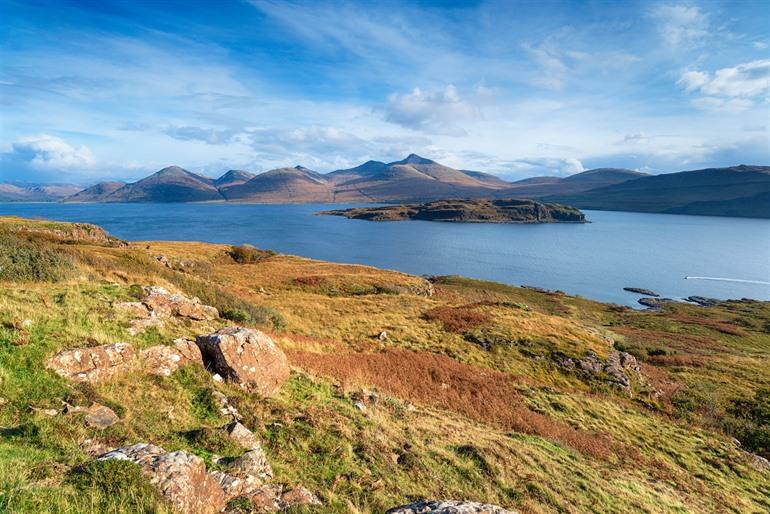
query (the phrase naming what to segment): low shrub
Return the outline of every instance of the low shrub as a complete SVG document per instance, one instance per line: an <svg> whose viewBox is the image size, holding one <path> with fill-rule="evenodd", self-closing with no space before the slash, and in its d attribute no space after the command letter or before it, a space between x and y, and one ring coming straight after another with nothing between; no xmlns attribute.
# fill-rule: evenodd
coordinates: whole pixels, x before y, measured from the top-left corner
<svg viewBox="0 0 770 514"><path fill-rule="evenodd" d="M0 280L24 282L55 282L63 280L69 276L73 267L73 261L66 255L57 251L54 246L43 242L34 242L3 233L0 237Z"/></svg>
<svg viewBox="0 0 770 514"><path fill-rule="evenodd" d="M264 260L276 254L275 252L268 250L262 250L250 245L241 245L239 246L232 246L228 253L229 256L236 262L240 264L254 264Z"/></svg>
<svg viewBox="0 0 770 514"><path fill-rule="evenodd" d="M735 418L727 422L729 431L741 442L744 448L766 458L770 458L770 388L757 389L753 398L747 399L734 400L728 411Z"/></svg>

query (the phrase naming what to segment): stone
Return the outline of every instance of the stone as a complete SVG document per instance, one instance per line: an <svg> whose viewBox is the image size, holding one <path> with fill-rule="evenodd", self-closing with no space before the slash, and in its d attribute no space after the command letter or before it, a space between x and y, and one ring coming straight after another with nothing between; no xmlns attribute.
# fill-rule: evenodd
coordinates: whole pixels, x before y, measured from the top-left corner
<svg viewBox="0 0 770 514"><path fill-rule="evenodd" d="M31 407L32 411L46 416L53 417L57 416L60 412L59 411L55 409L41 408Z"/></svg>
<svg viewBox="0 0 770 514"><path fill-rule="evenodd" d="M380 341L384 341L388 339L388 335L386 331L381 331L379 335L378 334L378 338Z"/></svg>
<svg viewBox="0 0 770 514"><path fill-rule="evenodd" d="M236 421L241 419L240 413L238 411L234 406L230 404L230 400L225 395L218 391L214 391L212 393L217 400L220 406L220 413L224 416L231 415ZM214 377L215 381L218 375L215 375Z"/></svg>
<svg viewBox="0 0 770 514"><path fill-rule="evenodd" d="M209 474L218 482L225 495L226 501L238 496L242 495L244 487L244 481L242 478L236 477L220 471L214 471Z"/></svg>
<svg viewBox="0 0 770 514"><path fill-rule="evenodd" d="M59 353L47 362L47 366L61 376L79 382L86 382L95 383L109 378L127 370L131 359L134 355L134 348L129 343L116 343L114 344L70 350Z"/></svg>
<svg viewBox="0 0 770 514"><path fill-rule="evenodd" d="M152 312L151 315L147 317L131 320L128 331L130 335L134 336L143 333L151 328L158 327L158 328L163 326L163 321Z"/></svg>
<svg viewBox="0 0 770 514"><path fill-rule="evenodd" d="M702 306L707 307L719 305L722 302L718 299L711 298L699 296L690 296L684 299L687 301Z"/></svg>
<svg viewBox="0 0 770 514"><path fill-rule="evenodd" d="M86 424L94 428L102 430L111 426L120 421L118 415L111 409L105 406L98 404L93 404L88 410L85 417Z"/></svg>
<svg viewBox="0 0 770 514"><path fill-rule="evenodd" d="M250 430L238 421L234 421L223 427L229 438L246 450L251 450L261 448L260 442L251 430Z"/></svg>
<svg viewBox="0 0 770 514"><path fill-rule="evenodd" d="M260 445L248 451L238 458L228 464L228 471L231 475L248 479L252 484L259 485L269 480L273 477L273 472L271 467Z"/></svg>
<svg viewBox="0 0 770 514"><path fill-rule="evenodd" d="M281 501L285 509L298 506L314 506L321 505L321 501L311 492L307 489L303 487L296 487L284 493L281 497Z"/></svg>
<svg viewBox="0 0 770 514"><path fill-rule="evenodd" d="M646 297L638 299L638 303L647 307L651 309L659 309L667 303L673 302L674 300L670 298L662 298Z"/></svg>
<svg viewBox="0 0 770 514"><path fill-rule="evenodd" d="M166 452L162 448L144 443L117 449L101 456L98 460L117 459L130 461L139 465L145 475L149 477L151 483L176 512L187 514L215 514L224 508L226 501L225 493L216 479L206 471L205 464L201 458L183 451Z"/></svg>
<svg viewBox="0 0 770 514"><path fill-rule="evenodd" d="M466 501L430 500L422 500L403 506L394 508L387 511L386 514L515 514L514 512L495 505Z"/></svg>
<svg viewBox="0 0 770 514"><path fill-rule="evenodd" d="M268 484L260 487L254 491L246 495L253 503L255 512L275 512L282 509L283 505L281 500L282 486L275 484Z"/></svg>
<svg viewBox="0 0 770 514"><path fill-rule="evenodd" d="M165 289L159 286L148 286L144 288L146 295L142 302L145 306L157 315L164 316L173 316L186 317L195 320L212 320L219 317L217 310L213 307L202 304L198 298L189 298L180 294L172 294Z"/></svg>
<svg viewBox="0 0 770 514"><path fill-rule="evenodd" d="M199 336L196 341L202 353L204 362L208 367L226 379L239 383L245 390L257 392L263 396L268 397L276 393L284 382L289 378L290 370L286 356L270 337L257 330L240 327L229 327L207 335Z"/></svg>
<svg viewBox="0 0 770 514"><path fill-rule="evenodd" d="M151 374L162 376L170 376L176 370L185 365L192 363L198 363L203 365L203 362L200 350L194 342L183 339L176 339L173 346L165 345L159 345L148 348L140 353L141 359L146 370Z"/></svg>
<svg viewBox="0 0 770 514"><path fill-rule="evenodd" d="M132 316L132 317L143 318L150 316L150 311L147 306L140 302L121 302L113 304L113 308L124 312Z"/></svg>

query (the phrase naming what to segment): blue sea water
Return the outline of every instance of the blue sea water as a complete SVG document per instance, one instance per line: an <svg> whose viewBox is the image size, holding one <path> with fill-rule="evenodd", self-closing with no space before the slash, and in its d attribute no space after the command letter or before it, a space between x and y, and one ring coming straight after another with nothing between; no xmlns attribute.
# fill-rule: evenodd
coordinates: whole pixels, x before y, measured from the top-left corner
<svg viewBox="0 0 770 514"><path fill-rule="evenodd" d="M643 287L673 298L697 295L720 298L750 298L770 300L770 220L614 212L586 211L590 224L543 224L537 225L444 223L421 221L389 222L378 223L316 214L320 210L343 207L327 205L137 204L32 204L0 203L0 214L94 223L125 240L191 240L236 244L247 243L285 253L344 263L364 264L416 274L456 274L516 285L531 285L621 304L636 305L638 296L621 290L624 286ZM730 280L686 279L690 276Z"/></svg>

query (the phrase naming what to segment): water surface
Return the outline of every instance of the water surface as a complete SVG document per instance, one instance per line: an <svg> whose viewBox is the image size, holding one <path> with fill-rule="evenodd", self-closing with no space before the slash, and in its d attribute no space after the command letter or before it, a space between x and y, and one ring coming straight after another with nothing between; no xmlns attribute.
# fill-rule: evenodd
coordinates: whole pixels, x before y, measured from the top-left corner
<svg viewBox="0 0 770 514"><path fill-rule="evenodd" d="M666 296L678 298L694 295L722 298L770 298L770 220L592 211L586 211L591 224L543 224L539 225L471 224L412 221L380 223L314 214L320 210L345 207L326 205L140 204L30 204L0 203L0 214L94 223L125 240L191 240L236 244L247 243L281 252L343 263L364 264L416 274L456 274L517 285L524 284L559 290L599 300L636 306L638 296L622 291L623 286L645 287ZM723 278L766 283L685 279L689 276Z"/></svg>

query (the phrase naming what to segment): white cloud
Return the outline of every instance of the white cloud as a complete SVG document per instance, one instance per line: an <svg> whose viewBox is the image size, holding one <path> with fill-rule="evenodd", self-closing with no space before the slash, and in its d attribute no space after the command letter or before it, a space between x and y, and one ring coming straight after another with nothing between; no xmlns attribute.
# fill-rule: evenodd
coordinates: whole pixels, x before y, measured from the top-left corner
<svg viewBox="0 0 770 514"><path fill-rule="evenodd" d="M710 33L710 21L708 15L700 10L697 6L688 4L660 4L651 11L651 16L660 23L658 29L666 42L672 47L691 46L699 46Z"/></svg>
<svg viewBox="0 0 770 514"><path fill-rule="evenodd" d="M564 81L568 68L559 53L552 48L550 44L543 44L539 46L534 46L528 43L524 43L522 47L531 58L537 63L542 72L535 78L535 83L550 89L562 89Z"/></svg>
<svg viewBox="0 0 770 514"><path fill-rule="evenodd" d="M545 157L541 158L533 158L519 159L500 163L499 166L507 168L507 172L501 174L505 176L514 176L513 179L517 175L521 177L546 175L547 176L566 176L585 171L583 164L579 159L568 157L557 158L551 157Z"/></svg>
<svg viewBox="0 0 770 514"><path fill-rule="evenodd" d="M719 69L713 75L707 72L697 71L688 71L683 73L677 84L683 87L686 92L692 93L696 92L702 96L692 101L695 105L703 108L721 110L745 110L755 105L755 100L767 97L770 92L770 59L764 59L741 64L736 66Z"/></svg>
<svg viewBox="0 0 770 514"><path fill-rule="evenodd" d="M27 162L31 168L42 171L75 170L92 167L95 163L95 157L89 148L85 146L73 147L60 138L48 135L39 135L41 136L23 137L12 144L12 153L22 160Z"/></svg>
<svg viewBox="0 0 770 514"><path fill-rule="evenodd" d="M411 129L429 133L458 136L468 134L459 124L463 122L481 119L481 112L478 105L481 98L490 94L490 89L481 87L472 97L463 98L453 84L448 86L442 91L424 91L419 88L415 88L409 93L402 94L394 93L388 97L385 120Z"/></svg>

